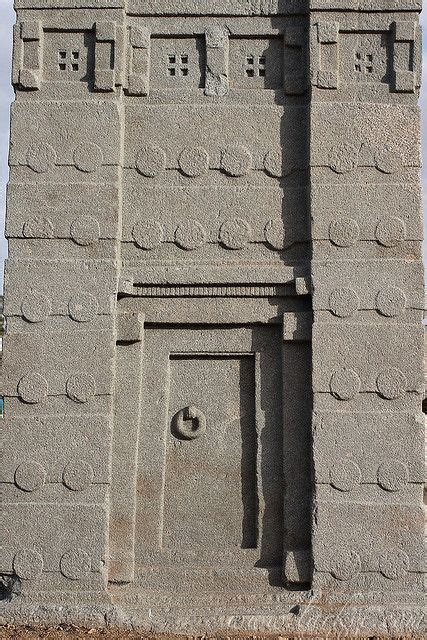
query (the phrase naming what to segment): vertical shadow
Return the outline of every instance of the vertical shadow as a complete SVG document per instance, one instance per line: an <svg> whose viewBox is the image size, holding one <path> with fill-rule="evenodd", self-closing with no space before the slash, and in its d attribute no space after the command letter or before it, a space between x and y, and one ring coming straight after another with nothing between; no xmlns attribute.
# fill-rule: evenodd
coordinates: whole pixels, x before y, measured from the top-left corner
<svg viewBox="0 0 427 640"><path fill-rule="evenodd" d="M310 106L311 102L309 50L310 24L308 6L301 6L301 14L271 17L271 25L281 33L286 32L283 56L283 92L275 92L276 104L283 106L280 135L282 158L282 176L278 178L282 192L282 221L284 237L283 248L279 254L283 264L294 267L296 275L309 276L311 265L310 184ZM281 564L287 551L298 549L311 549L311 506L312 502L311 473L311 417L312 405L311 382L311 345L307 343L282 343L279 336L283 372L279 377L282 394L275 394L275 401L280 403L282 435L280 442L276 439L276 447L280 447L281 465L281 506L277 507L282 515ZM268 407L268 359L264 356L261 361L262 381L261 402ZM261 562L269 558L268 535L266 543L261 545ZM307 294L304 301L307 311L312 309L311 297ZM268 517L263 528L269 525ZM283 13L287 10L283 3Z"/></svg>
<svg viewBox="0 0 427 640"><path fill-rule="evenodd" d="M86 31L84 35L84 45L87 51L87 69L82 81L87 83L89 92L94 92L95 72L95 40L93 32Z"/></svg>
<svg viewBox="0 0 427 640"><path fill-rule="evenodd" d="M240 378L239 382L240 392L240 422L242 449L241 460L241 491L243 507L242 530L242 538L241 549L257 549L258 526L257 521L258 508L256 467L257 461L257 441L255 407L255 365L253 356L243 356L240 360Z"/></svg>
<svg viewBox="0 0 427 640"><path fill-rule="evenodd" d="M282 383L280 326L253 327L252 344L253 351L259 354L259 367L256 377L256 386L255 394L257 405L257 428L258 442L257 453L259 457L257 462L259 507L258 514L259 535L258 539L259 559L255 566L272 568L271 576L275 576L274 583L280 578L283 553L283 536L284 532L283 513L283 440L282 417Z"/></svg>

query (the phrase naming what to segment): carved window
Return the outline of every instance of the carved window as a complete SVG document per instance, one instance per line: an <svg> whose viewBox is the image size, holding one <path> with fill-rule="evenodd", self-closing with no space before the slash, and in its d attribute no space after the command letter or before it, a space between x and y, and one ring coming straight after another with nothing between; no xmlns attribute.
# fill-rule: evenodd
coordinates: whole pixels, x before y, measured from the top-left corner
<svg viewBox="0 0 427 640"><path fill-rule="evenodd" d="M150 86L152 90L163 89L177 91L191 91L204 87L206 60L206 50L205 39L202 35L197 37L191 36L152 36L151 41L150 70Z"/></svg>
<svg viewBox="0 0 427 640"><path fill-rule="evenodd" d="M245 73L248 78L261 77L265 77L266 73L266 57L262 55L261 56L253 55L247 55L246 58Z"/></svg>
<svg viewBox="0 0 427 640"><path fill-rule="evenodd" d="M95 36L94 31L65 31L53 29L46 29L43 35L43 55L42 59L43 69L43 83L47 89L53 83L60 83L64 90L72 92L79 91L84 92L91 91L93 87L95 58ZM65 85L72 83L69 88L65 89ZM82 84L78 89L77 83Z"/></svg>
<svg viewBox="0 0 427 640"><path fill-rule="evenodd" d="M186 53L174 53L168 55L168 75L172 77L187 77L189 74L189 55Z"/></svg>
<svg viewBox="0 0 427 640"><path fill-rule="evenodd" d="M80 54L79 50L69 50L63 49L58 52L58 67L60 71L65 72L69 71L74 72L79 71L80 65Z"/></svg>
<svg viewBox="0 0 427 640"><path fill-rule="evenodd" d="M366 75L373 73L373 53L364 53L360 51L355 51L355 57L354 70L358 73Z"/></svg>
<svg viewBox="0 0 427 640"><path fill-rule="evenodd" d="M229 84L231 89L254 91L265 89L283 89L284 40L282 36L261 37L231 36L229 40Z"/></svg>

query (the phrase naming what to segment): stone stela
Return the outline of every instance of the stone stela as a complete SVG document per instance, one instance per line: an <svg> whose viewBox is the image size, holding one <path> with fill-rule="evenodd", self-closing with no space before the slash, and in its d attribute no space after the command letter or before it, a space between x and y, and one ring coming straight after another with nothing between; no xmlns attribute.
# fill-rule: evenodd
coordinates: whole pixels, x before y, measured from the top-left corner
<svg viewBox="0 0 427 640"><path fill-rule="evenodd" d="M417 633L421 630L423 529L423 389L422 344L423 275L421 257L419 85L421 56L418 0L198 0L15 0L13 79L16 95L12 113L6 233L10 244L5 277L6 330L0 392L4 398L0 574L4 592L0 615L5 620L130 625L160 632L251 631L337 633L337 619L354 634Z"/></svg>

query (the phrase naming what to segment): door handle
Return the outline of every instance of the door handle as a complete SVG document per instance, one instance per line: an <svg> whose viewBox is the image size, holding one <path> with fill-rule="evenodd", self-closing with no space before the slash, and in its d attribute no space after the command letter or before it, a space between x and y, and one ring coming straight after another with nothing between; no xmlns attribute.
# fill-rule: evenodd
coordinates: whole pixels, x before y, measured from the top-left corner
<svg viewBox="0 0 427 640"><path fill-rule="evenodd" d="M203 412L193 405L190 405L180 410L174 417L172 427L173 434L178 438L188 440L193 440L203 435L206 431L206 417Z"/></svg>

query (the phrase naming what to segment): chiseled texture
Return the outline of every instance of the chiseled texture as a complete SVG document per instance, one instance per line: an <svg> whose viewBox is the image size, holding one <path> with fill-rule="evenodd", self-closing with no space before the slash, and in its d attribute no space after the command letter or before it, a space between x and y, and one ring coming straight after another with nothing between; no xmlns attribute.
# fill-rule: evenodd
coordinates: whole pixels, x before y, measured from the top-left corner
<svg viewBox="0 0 427 640"><path fill-rule="evenodd" d="M250 632L310 634L317 637L422 635L423 472L422 365L423 272L421 258L419 85L421 52L417 0L66 0L15 0L13 79L17 99L12 108L7 224L9 251L5 277L5 313L7 320L0 393L5 397L0 533L1 622L133 627L156 632L188 634Z"/></svg>

